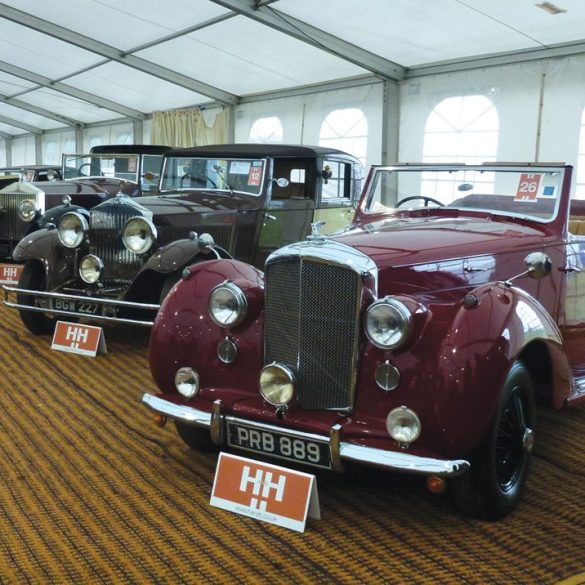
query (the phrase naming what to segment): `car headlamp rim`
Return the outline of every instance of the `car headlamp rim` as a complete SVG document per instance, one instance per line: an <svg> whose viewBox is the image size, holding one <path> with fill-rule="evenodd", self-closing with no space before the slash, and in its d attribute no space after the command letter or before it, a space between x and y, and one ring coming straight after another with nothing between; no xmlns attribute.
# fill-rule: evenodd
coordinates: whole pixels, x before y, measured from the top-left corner
<svg viewBox="0 0 585 585"><path fill-rule="evenodd" d="M366 312L364 324L365 333L372 344L379 348L388 350L397 348L404 345L411 337L413 326L413 315L408 306L398 299L390 297L386 297L372 303ZM394 328L395 333L388 339L383 340L383 336L376 332L372 327L383 311L388 315L392 315L397 325Z"/></svg>
<svg viewBox="0 0 585 585"><path fill-rule="evenodd" d="M135 216L129 218L125 223L122 233L122 241L127 250L138 255L144 254L151 249L157 237L157 232L156 228L152 222L146 218L141 216Z"/></svg>
<svg viewBox="0 0 585 585"><path fill-rule="evenodd" d="M33 199L23 199L18 205L17 211L19 218L23 221L28 223L34 220L36 216L40 211L40 207L37 201Z"/></svg>
<svg viewBox="0 0 585 585"><path fill-rule="evenodd" d="M76 248L80 246L84 239L89 229L89 225L87 219L78 212L73 211L65 213L60 219L58 230L58 237L60 241L65 247L72 248Z"/></svg>
<svg viewBox="0 0 585 585"><path fill-rule="evenodd" d="M264 400L273 406L280 408L289 404L293 399L295 392L295 376L291 369L284 365L274 362L263 367L260 373L259 380L259 390Z"/></svg>
<svg viewBox="0 0 585 585"><path fill-rule="evenodd" d="M89 254L82 259L79 266L79 274L81 279L88 284L93 284L99 281L104 269L104 263L100 258L92 254Z"/></svg>
<svg viewBox="0 0 585 585"><path fill-rule="evenodd" d="M223 328L232 328L241 323L247 314L248 306L247 298L243 290L236 284L229 281L225 281L214 287L209 295L208 304L208 310L210 317L215 324Z"/></svg>

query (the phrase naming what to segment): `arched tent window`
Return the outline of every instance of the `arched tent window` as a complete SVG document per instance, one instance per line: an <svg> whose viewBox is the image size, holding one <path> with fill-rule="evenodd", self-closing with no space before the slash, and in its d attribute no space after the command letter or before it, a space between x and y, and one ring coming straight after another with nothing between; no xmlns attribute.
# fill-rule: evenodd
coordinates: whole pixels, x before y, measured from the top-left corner
<svg viewBox="0 0 585 585"><path fill-rule="evenodd" d="M250 129L249 138L250 141L256 143L275 143L283 141L283 129L281 121L278 117L264 117L256 120Z"/></svg>
<svg viewBox="0 0 585 585"><path fill-rule="evenodd" d="M132 133L133 135L132 129L128 130L127 130L119 132L116 139L116 143L119 144L131 144L132 142Z"/></svg>
<svg viewBox="0 0 585 585"><path fill-rule="evenodd" d="M582 114L579 144L576 171L575 198L581 199L585 199L585 108Z"/></svg>
<svg viewBox="0 0 585 585"><path fill-rule="evenodd" d="M319 137L319 145L338 149L351 154L360 160L364 166L366 162L367 148L368 126L367 119L363 111L357 108L347 108L333 111L328 114L321 126Z"/></svg>
<svg viewBox="0 0 585 585"><path fill-rule="evenodd" d="M481 95L471 95L446 98L437 105L428 117L425 129L423 152L423 162L444 163L454 162L472 164L496 160L499 128L499 118L495 107L490 99ZM457 190L457 184L444 176L433 173L423 173L423 188L426 195L437 199L445 204L449 204L460 196ZM474 178L474 184L481 187L484 193L492 193L494 188L494 180L493 173L483 173Z"/></svg>
<svg viewBox="0 0 585 585"><path fill-rule="evenodd" d="M496 108L490 99L482 95L471 95L446 98L437 105L428 117L425 129L423 152L423 162L462 162L471 164L496 160L499 128L499 120Z"/></svg>

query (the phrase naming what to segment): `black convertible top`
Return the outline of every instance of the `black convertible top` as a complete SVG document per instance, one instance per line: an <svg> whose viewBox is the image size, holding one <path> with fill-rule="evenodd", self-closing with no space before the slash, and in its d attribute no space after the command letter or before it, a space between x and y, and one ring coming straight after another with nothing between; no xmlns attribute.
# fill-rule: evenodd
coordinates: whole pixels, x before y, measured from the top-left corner
<svg viewBox="0 0 585 585"><path fill-rule="evenodd" d="M249 143L236 143L234 144L221 144L177 149L173 149L166 152L166 156L185 157L198 157L202 156L219 157L239 157L243 156L259 158L268 157L310 157L321 156L332 154L344 155L350 158L355 158L345 152L336 149L318 146L279 144Z"/></svg>
<svg viewBox="0 0 585 585"><path fill-rule="evenodd" d="M172 149L170 146L156 145L130 144L132 145L123 144L125 145L99 145L91 148L90 153L101 154L105 153L120 154L163 154Z"/></svg>

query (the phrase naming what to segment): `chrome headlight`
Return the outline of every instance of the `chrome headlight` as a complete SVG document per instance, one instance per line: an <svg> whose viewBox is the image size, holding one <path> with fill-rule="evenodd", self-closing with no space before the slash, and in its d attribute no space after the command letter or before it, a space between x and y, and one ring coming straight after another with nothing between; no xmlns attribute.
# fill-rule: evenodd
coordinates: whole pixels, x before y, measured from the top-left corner
<svg viewBox="0 0 585 585"><path fill-rule="evenodd" d="M259 389L261 394L266 401L275 406L283 406L292 400L294 393L294 377L291 371L285 366L274 363L264 367L261 371L259 382Z"/></svg>
<svg viewBox="0 0 585 585"><path fill-rule="evenodd" d="M241 288L230 282L224 282L213 289L210 294L208 305L210 317L219 327L234 327L244 319L247 311L247 300L245 295Z"/></svg>
<svg viewBox="0 0 585 585"><path fill-rule="evenodd" d="M98 281L103 271L104 265L100 258L93 255L87 255L80 261L79 273L82 280L88 284L92 284Z"/></svg>
<svg viewBox="0 0 585 585"><path fill-rule="evenodd" d="M76 212L68 212L63 215L59 223L58 234L59 239L63 245L69 248L76 248L81 244L89 228L87 220L85 217Z"/></svg>
<svg viewBox="0 0 585 585"><path fill-rule="evenodd" d="M386 427L391 437L403 446L407 446L419 437L421 430L421 424L419 419L415 412L405 406L401 406L392 410L388 415L386 421Z"/></svg>
<svg viewBox="0 0 585 585"><path fill-rule="evenodd" d="M122 238L124 246L131 252L138 254L144 254L151 248L156 238L157 234L155 226L149 221L142 217L133 217L128 220L124 227Z"/></svg>
<svg viewBox="0 0 585 585"><path fill-rule="evenodd" d="M386 298L375 302L369 307L366 313L365 324L365 330L366 334L372 343L377 347L384 349L392 349L404 344L408 339L411 333L412 327L412 315L409 309L403 303L396 299L390 298Z"/></svg>
<svg viewBox="0 0 585 585"><path fill-rule="evenodd" d="M17 211L19 217L22 221L29 222L33 221L40 209L36 201L31 199L25 199L19 203Z"/></svg>
<svg viewBox="0 0 585 585"><path fill-rule="evenodd" d="M198 373L190 367L182 367L175 373L175 386L178 392L186 398L189 399L195 396L199 390L200 382Z"/></svg>

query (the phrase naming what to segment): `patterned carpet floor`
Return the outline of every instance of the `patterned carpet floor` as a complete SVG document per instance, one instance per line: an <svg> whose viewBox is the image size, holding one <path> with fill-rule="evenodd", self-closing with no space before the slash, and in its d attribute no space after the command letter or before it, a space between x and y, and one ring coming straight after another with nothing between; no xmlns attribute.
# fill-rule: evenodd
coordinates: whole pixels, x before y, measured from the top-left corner
<svg viewBox="0 0 585 585"><path fill-rule="evenodd" d="M518 512L498 523L487 523L459 517L445 498L428 494L421 479L390 474L373 469L354 467L342 476L319 472L317 482L322 519L308 521L305 533L298 533L209 506L217 454L192 452L179 439L171 423L161 430L152 423L152 415L139 401L144 391L154 391L147 362L148 331L114 326L104 330L109 353L90 358L50 350L50 337L33 337L23 328L17 313L0 306L0 375L3 382L0 397L0 584L125 583L498 583L585 584L585 408L540 412L533 468L525 498Z"/></svg>

